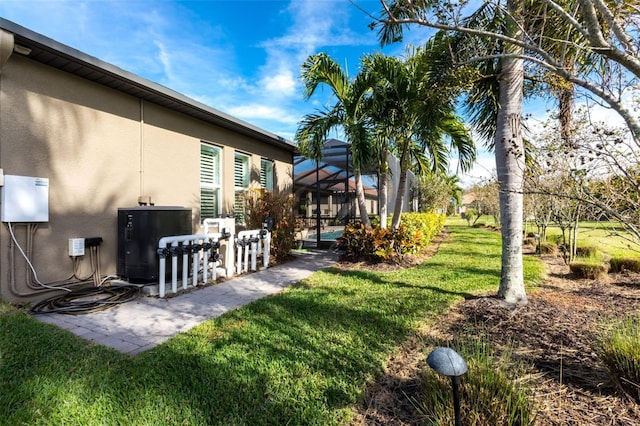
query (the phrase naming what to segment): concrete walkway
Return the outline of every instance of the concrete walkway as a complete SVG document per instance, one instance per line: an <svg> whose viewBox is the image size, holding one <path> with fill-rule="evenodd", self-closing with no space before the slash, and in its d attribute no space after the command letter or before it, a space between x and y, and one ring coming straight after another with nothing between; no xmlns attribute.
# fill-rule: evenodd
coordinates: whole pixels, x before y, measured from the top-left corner
<svg viewBox="0 0 640 426"><path fill-rule="evenodd" d="M81 337L127 354L137 354L153 347L167 340L178 333L183 332L204 321L266 296L277 293L286 287L305 278L316 271L330 266L336 262L338 256L329 251L314 251L297 255L297 260L234 278L218 284L191 291L173 298L161 299L154 297L143 297L103 311L81 315L70 315L53 313L34 315L37 319L66 329Z"/></svg>

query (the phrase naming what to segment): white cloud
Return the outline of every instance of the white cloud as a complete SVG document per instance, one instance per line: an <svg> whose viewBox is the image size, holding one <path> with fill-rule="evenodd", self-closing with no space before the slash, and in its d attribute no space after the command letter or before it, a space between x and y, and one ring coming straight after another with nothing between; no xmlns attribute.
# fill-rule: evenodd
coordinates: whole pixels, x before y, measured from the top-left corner
<svg viewBox="0 0 640 426"><path fill-rule="evenodd" d="M450 162L449 173L458 175L462 187L467 188L492 178L496 176L495 167L495 158L493 153L481 148L479 148L477 155L477 159L470 171L463 173L457 171L458 162L456 158L452 158Z"/></svg>
<svg viewBox="0 0 640 426"><path fill-rule="evenodd" d="M264 90L270 94L278 96L292 96L297 94L297 82L290 70L285 69L278 74L266 76L263 77L260 83Z"/></svg>
<svg viewBox="0 0 640 426"><path fill-rule="evenodd" d="M297 124L299 117L292 115L284 109L264 104L246 104L228 108L226 111L230 114L247 121L256 119L263 120L273 120L285 124Z"/></svg>

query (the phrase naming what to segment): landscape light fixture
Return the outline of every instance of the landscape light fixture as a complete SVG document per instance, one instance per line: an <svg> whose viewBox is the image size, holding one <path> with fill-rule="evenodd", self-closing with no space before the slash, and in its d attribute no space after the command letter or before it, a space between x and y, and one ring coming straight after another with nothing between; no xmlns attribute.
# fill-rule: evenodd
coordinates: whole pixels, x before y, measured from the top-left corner
<svg viewBox="0 0 640 426"><path fill-rule="evenodd" d="M455 425L456 426L461 426L460 413L459 386L459 377L468 371L467 365L463 358L457 352L450 348L440 347L433 350L427 357L427 364L435 371L440 374L451 377L453 390Z"/></svg>

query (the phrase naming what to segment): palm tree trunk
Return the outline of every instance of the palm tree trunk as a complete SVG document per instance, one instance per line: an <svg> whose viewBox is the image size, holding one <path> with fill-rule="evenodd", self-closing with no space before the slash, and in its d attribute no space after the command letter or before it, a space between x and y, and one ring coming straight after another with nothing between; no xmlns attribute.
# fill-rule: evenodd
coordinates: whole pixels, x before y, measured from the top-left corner
<svg viewBox="0 0 640 426"><path fill-rule="evenodd" d="M367 228L371 227L368 214L366 207L366 201L364 192L364 188L362 183L362 179L360 170L357 167L354 171L354 175L356 187L356 197L361 221Z"/></svg>
<svg viewBox="0 0 640 426"><path fill-rule="evenodd" d="M380 172L380 178L378 192L379 190L379 198L380 224L380 228L385 229L387 228L387 220L388 214L387 210L388 196L388 172L384 170Z"/></svg>
<svg viewBox="0 0 640 426"><path fill-rule="evenodd" d="M399 227L404 204L406 182L407 180L407 169L401 165L401 169L399 174L398 187L396 192L396 196L394 209L394 213L392 223L392 229L396 231Z"/></svg>
<svg viewBox="0 0 640 426"><path fill-rule="evenodd" d="M523 304L527 302L524 285L522 248L523 234L523 215L524 147L521 131L521 116L522 112L524 67L523 60L515 57L506 57L501 60L501 72L499 83L499 97L500 107L498 111L495 141L495 152L497 175L499 184L500 212L502 224L502 269L498 295L508 303ZM520 16L519 1L509 0L507 6L513 17ZM507 53L521 54L521 48L506 44ZM513 23L506 29L517 36L520 31L517 24Z"/></svg>

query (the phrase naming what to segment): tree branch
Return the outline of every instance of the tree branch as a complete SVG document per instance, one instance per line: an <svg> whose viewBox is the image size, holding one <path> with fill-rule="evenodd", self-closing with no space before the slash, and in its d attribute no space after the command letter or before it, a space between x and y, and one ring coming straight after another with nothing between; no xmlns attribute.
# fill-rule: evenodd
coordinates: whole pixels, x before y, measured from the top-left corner
<svg viewBox="0 0 640 426"><path fill-rule="evenodd" d="M613 32L624 48L628 52L633 53L633 49L632 44L633 40L620 25L619 23L609 9L602 0L594 0L597 8L603 18L611 28Z"/></svg>
<svg viewBox="0 0 640 426"><path fill-rule="evenodd" d="M389 19L379 19L378 22L396 25L403 25L414 24L431 27L441 30L459 32L480 37L487 37L515 45L540 56L544 61L531 55L518 55L518 57L537 64L557 74L567 80L591 92L602 99L621 115L627 124L632 133L635 140L640 142L640 124L634 116L615 98L596 85L566 70L563 65L559 63L544 49L518 39L490 31L440 23L416 17L400 19L394 16L387 3L388 0L380 0ZM608 44L602 35L596 13L590 0L579 0L581 5L586 5L587 13L593 14L587 20L588 39L591 44L588 48L618 63L635 75L640 78L640 60L617 49ZM561 8L551 0L544 0L551 6L555 5ZM496 58L507 57L503 54L493 56ZM593 32L597 35L597 40L592 40ZM565 10L564 17L568 15ZM598 46L594 46L597 41Z"/></svg>

